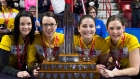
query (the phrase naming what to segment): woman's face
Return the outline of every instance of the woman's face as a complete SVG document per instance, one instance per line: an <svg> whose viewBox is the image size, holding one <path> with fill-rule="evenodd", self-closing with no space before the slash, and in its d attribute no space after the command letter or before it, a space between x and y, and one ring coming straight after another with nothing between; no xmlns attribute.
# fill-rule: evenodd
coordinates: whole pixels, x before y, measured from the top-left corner
<svg viewBox="0 0 140 79"><path fill-rule="evenodd" d="M57 26L56 20L52 17L50 17L44 16L42 20L42 30L43 32L47 38L51 38L54 34L56 30Z"/></svg>
<svg viewBox="0 0 140 79"><path fill-rule="evenodd" d="M93 9L92 8L89 12L89 16L90 14L94 19L96 16L96 11Z"/></svg>
<svg viewBox="0 0 140 79"><path fill-rule="evenodd" d="M36 17L36 10L37 9L34 8L30 9L30 13L32 13L33 17Z"/></svg>
<svg viewBox="0 0 140 79"><path fill-rule="evenodd" d="M113 41L118 41L123 34L124 30L125 30L125 26L123 26L121 22L117 20L113 20L115 21L111 21L108 25L107 30L110 36Z"/></svg>
<svg viewBox="0 0 140 79"><path fill-rule="evenodd" d="M86 38L84 39L88 39L92 38L96 31L95 27L95 23L93 19L89 18L86 18L82 20L80 26L79 25L78 30L81 35L81 37Z"/></svg>
<svg viewBox="0 0 140 79"><path fill-rule="evenodd" d="M25 17L21 17L20 20L20 24L19 28L20 30L21 36L25 37L26 36L29 34L32 28L32 24L31 19L30 17L23 16Z"/></svg>
<svg viewBox="0 0 140 79"><path fill-rule="evenodd" d="M0 0L2 6L7 6L7 1L5 0Z"/></svg>

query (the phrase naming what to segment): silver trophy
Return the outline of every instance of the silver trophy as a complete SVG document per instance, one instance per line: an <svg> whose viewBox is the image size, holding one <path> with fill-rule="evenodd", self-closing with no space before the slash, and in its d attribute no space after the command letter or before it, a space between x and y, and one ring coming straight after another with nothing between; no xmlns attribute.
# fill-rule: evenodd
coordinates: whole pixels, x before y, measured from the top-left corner
<svg viewBox="0 0 140 79"><path fill-rule="evenodd" d="M77 66L78 70L81 70L82 68L82 64L80 64Z"/></svg>
<svg viewBox="0 0 140 79"><path fill-rule="evenodd" d="M53 73L53 78L56 79L57 79L58 75L58 73Z"/></svg>
<svg viewBox="0 0 140 79"><path fill-rule="evenodd" d="M85 64L84 66L83 64L84 69L86 69L87 70L89 66Z"/></svg>
<svg viewBox="0 0 140 79"><path fill-rule="evenodd" d="M90 65L90 66L93 71L95 69L95 65L93 64Z"/></svg>
<svg viewBox="0 0 140 79"><path fill-rule="evenodd" d="M65 38L64 43L64 51L62 55L62 52L59 56L59 61L62 62L79 62L79 57L78 53L74 53L74 40L73 42L74 36L74 17L72 12L70 12L70 5L66 5L66 8L64 12L64 18L63 16L64 20L63 18L64 28L64 40Z"/></svg>
<svg viewBox="0 0 140 79"><path fill-rule="evenodd" d="M74 73L74 77L77 79L79 78L80 74L81 73Z"/></svg>
<svg viewBox="0 0 140 79"><path fill-rule="evenodd" d="M93 79L94 77L94 73L89 73L89 75L90 79Z"/></svg>
<svg viewBox="0 0 140 79"><path fill-rule="evenodd" d="M65 73L60 73L60 75L59 75L61 79L64 79L65 75Z"/></svg>
<svg viewBox="0 0 140 79"><path fill-rule="evenodd" d="M44 69L47 69L48 68L47 64L44 64Z"/></svg>
<svg viewBox="0 0 140 79"><path fill-rule="evenodd" d="M44 73L39 73L39 77L42 78L44 77Z"/></svg>
<svg viewBox="0 0 140 79"><path fill-rule="evenodd" d="M49 53L47 54L48 56L47 57L47 61L54 61L55 59L55 58L52 53L52 49L50 47L49 49Z"/></svg>
<svg viewBox="0 0 140 79"><path fill-rule="evenodd" d="M84 52L83 62L84 61L90 61L91 59L89 56L89 52Z"/></svg>
<svg viewBox="0 0 140 79"><path fill-rule="evenodd" d="M81 73L82 78L85 79L86 79L87 74L85 73Z"/></svg>
<svg viewBox="0 0 140 79"><path fill-rule="evenodd" d="M68 65L65 64L64 67L65 71L66 70L68 69Z"/></svg>
<svg viewBox="0 0 140 79"><path fill-rule="evenodd" d="M73 70L77 67L76 66L75 64L71 65L70 65Z"/></svg>
<svg viewBox="0 0 140 79"><path fill-rule="evenodd" d="M54 71L55 65L51 64L53 65L50 65L52 71L53 69Z"/></svg>
<svg viewBox="0 0 140 79"><path fill-rule="evenodd" d="M46 73L46 78L49 79L50 79L51 75L51 73Z"/></svg>
<svg viewBox="0 0 140 79"><path fill-rule="evenodd" d="M72 78L72 73L67 73L67 78L70 79Z"/></svg>
<svg viewBox="0 0 140 79"><path fill-rule="evenodd" d="M60 64L58 65L57 66L57 67L59 71L62 67L62 65Z"/></svg>

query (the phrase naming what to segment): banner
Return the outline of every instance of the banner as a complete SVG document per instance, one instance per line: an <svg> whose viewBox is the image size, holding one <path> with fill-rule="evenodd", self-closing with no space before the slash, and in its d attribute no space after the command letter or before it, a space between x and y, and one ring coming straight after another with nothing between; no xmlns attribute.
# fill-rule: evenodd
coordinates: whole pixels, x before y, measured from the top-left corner
<svg viewBox="0 0 140 79"><path fill-rule="evenodd" d="M53 11L54 9L54 13L56 13L56 14L61 12L65 10L65 0L51 0Z"/></svg>

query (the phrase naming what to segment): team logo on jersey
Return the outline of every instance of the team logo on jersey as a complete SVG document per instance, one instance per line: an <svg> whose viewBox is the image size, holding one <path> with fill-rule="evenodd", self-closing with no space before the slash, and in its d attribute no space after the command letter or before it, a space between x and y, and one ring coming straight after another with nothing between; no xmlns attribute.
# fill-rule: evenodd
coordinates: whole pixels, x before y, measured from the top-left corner
<svg viewBox="0 0 140 79"><path fill-rule="evenodd" d="M15 45L11 45L11 48L10 46L11 53L16 55L17 53L17 47ZM24 45L19 45L19 51L21 55L23 52Z"/></svg>
<svg viewBox="0 0 140 79"><path fill-rule="evenodd" d="M123 58L128 57L128 47L124 47L123 49L114 49L111 50L111 54L116 58L118 58L120 51L121 50L122 52L121 57Z"/></svg>
<svg viewBox="0 0 140 79"><path fill-rule="evenodd" d="M85 52L89 52L90 54L90 49L83 49L83 51L80 47L76 46L76 51L81 57L84 51ZM92 51L92 57L96 57L100 55L101 54L101 50L96 50L98 49Z"/></svg>

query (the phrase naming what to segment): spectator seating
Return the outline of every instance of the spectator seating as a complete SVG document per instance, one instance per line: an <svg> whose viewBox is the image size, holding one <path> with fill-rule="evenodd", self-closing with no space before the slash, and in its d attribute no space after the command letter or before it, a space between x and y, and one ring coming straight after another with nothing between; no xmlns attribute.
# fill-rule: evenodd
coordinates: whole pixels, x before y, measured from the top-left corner
<svg viewBox="0 0 140 79"><path fill-rule="evenodd" d="M122 6L122 10L125 18L126 18L127 23L126 27L131 27L132 17L132 11L130 7L130 2L125 2L120 6Z"/></svg>

